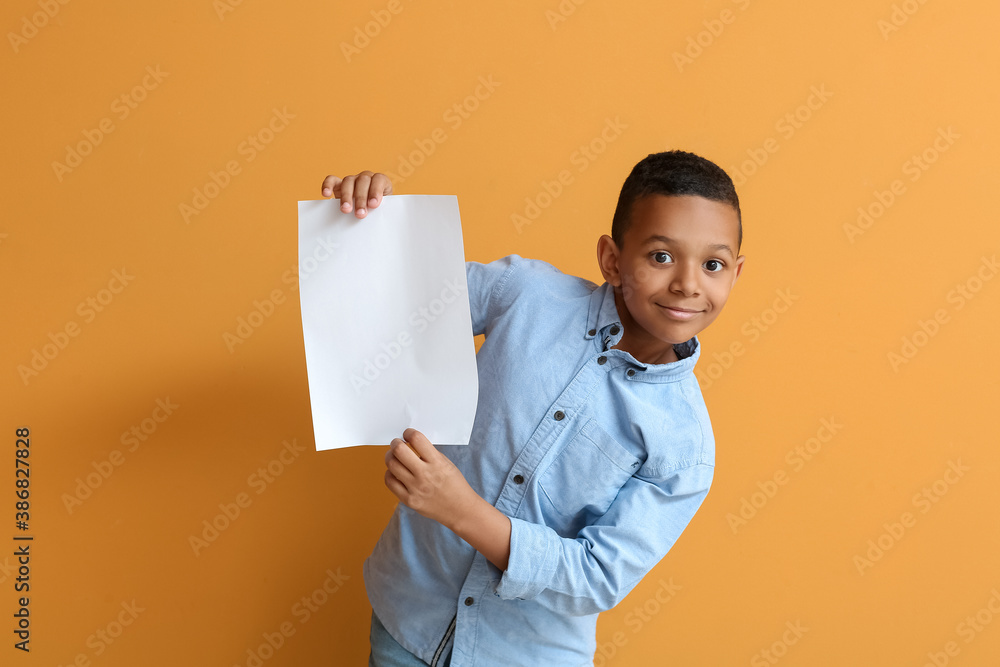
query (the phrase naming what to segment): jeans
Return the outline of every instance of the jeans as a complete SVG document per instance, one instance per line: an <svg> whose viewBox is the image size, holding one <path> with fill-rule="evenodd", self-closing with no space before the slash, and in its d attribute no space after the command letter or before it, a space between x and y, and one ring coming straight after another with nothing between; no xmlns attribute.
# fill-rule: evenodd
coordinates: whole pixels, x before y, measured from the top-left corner
<svg viewBox="0 0 1000 667"><path fill-rule="evenodd" d="M370 637L371 649L368 666L373 667L428 667L428 664L405 649L389 634L373 611L371 623ZM448 667L450 663L450 649L448 655L439 663L440 667Z"/></svg>

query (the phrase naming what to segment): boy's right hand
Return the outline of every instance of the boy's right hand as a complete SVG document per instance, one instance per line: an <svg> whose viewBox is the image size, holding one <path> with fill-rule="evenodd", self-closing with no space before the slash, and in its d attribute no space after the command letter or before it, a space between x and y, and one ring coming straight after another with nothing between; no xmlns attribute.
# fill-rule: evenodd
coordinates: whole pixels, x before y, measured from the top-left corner
<svg viewBox="0 0 1000 667"><path fill-rule="evenodd" d="M369 210L376 208L381 202L383 197L392 193L392 186L388 177L384 174L366 170L356 175L349 175L342 179L336 176L328 175L324 180L321 188L323 197L335 196L341 200L341 211L348 213L354 210L356 218L364 218Z"/></svg>

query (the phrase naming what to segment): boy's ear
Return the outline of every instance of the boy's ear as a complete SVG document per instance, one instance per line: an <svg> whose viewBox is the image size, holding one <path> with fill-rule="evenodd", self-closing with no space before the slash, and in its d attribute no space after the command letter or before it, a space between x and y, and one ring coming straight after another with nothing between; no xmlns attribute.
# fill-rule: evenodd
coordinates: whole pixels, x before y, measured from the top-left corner
<svg viewBox="0 0 1000 667"><path fill-rule="evenodd" d="M736 269L735 274L733 278L733 283L731 286L731 290L734 285L737 279L741 274L743 269L746 257L745 255L741 255L737 258L736 265Z"/></svg>
<svg viewBox="0 0 1000 667"><path fill-rule="evenodd" d="M599 239L597 246L597 252L599 265L603 276L606 282L616 287L620 287L622 283L619 262L620 251L612 238L608 235L602 235Z"/></svg>

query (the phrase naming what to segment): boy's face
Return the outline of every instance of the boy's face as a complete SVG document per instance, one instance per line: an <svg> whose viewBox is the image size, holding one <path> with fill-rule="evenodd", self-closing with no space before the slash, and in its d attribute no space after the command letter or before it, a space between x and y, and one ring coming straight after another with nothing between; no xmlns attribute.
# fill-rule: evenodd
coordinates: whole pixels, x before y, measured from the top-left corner
<svg viewBox="0 0 1000 667"><path fill-rule="evenodd" d="M667 363L676 359L671 345L685 342L704 329L718 316L742 270L745 256L736 257L739 220L735 209L730 205L696 196L649 195L634 201L631 211L631 221L619 249L609 235L602 236L598 244L598 257L605 280L615 287L616 304L624 329L623 338L616 347L628 351L642 363Z"/></svg>

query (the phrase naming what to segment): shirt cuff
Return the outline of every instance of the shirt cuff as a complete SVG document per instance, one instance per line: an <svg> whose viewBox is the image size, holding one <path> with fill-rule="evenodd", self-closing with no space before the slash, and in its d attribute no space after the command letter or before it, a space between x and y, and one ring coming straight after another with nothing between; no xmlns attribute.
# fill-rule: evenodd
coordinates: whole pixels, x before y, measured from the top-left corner
<svg viewBox="0 0 1000 667"><path fill-rule="evenodd" d="M558 561L559 547L558 542L561 538L551 528L509 516L511 524L510 551L507 568L504 572L496 589L496 594L503 599L529 599L538 595L546 588L554 575Z"/></svg>

